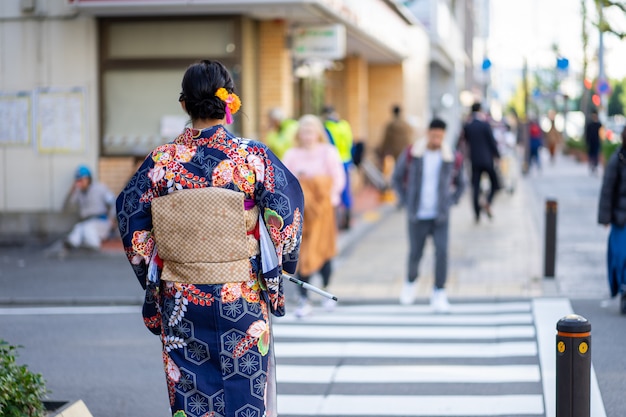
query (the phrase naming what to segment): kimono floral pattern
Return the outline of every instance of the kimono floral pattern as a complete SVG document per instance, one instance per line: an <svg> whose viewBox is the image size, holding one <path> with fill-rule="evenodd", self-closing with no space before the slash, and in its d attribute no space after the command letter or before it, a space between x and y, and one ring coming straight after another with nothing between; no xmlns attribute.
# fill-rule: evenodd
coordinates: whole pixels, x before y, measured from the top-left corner
<svg viewBox="0 0 626 417"><path fill-rule="evenodd" d="M117 199L118 222L127 257L139 282L146 290L143 311L144 322L147 328L161 338L163 362L172 414L177 417L260 417L273 415L275 410L267 409L266 404L276 402L266 399L267 385L272 383L268 369L271 364L271 338L270 315L284 315L284 297L281 279L275 274L263 274L260 256L251 256L248 276L233 278L233 282L211 285L161 281L159 277L163 266L158 254L158 242L154 240L150 207L153 199L179 190L209 187L221 187L244 193L246 199L259 207L283 271L295 273L303 218L303 196L297 180L265 146L259 142L235 137L220 125L203 131L187 129L172 142L158 147L148 156Z"/></svg>

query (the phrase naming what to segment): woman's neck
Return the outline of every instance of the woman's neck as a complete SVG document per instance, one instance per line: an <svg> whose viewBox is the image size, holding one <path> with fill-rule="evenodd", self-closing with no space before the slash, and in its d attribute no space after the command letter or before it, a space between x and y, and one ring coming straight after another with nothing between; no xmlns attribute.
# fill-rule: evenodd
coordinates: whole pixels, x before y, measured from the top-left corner
<svg viewBox="0 0 626 417"><path fill-rule="evenodd" d="M224 119L199 119L195 120L192 120L192 128L198 130L202 130L210 128L224 123Z"/></svg>

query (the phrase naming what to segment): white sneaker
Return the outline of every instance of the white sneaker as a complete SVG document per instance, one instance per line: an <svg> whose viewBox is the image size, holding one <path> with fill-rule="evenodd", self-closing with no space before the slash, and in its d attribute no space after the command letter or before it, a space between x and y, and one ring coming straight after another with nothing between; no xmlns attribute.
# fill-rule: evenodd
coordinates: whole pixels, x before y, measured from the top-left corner
<svg viewBox="0 0 626 417"><path fill-rule="evenodd" d="M440 289L434 288L431 296L430 305L432 309L435 313L450 313L450 305L446 293L444 289Z"/></svg>
<svg viewBox="0 0 626 417"><path fill-rule="evenodd" d="M324 308L327 312L332 312L335 308L337 303L335 300L328 298L326 298L322 303L322 304Z"/></svg>
<svg viewBox="0 0 626 417"><path fill-rule="evenodd" d="M299 307L295 310L295 313L296 317L301 318L311 315L313 311L313 309L310 302L306 299L302 299L301 298Z"/></svg>
<svg viewBox="0 0 626 417"><path fill-rule="evenodd" d="M412 304L415 300L415 292L416 282L405 281L402 288L400 296L400 304L404 305L408 305Z"/></svg>

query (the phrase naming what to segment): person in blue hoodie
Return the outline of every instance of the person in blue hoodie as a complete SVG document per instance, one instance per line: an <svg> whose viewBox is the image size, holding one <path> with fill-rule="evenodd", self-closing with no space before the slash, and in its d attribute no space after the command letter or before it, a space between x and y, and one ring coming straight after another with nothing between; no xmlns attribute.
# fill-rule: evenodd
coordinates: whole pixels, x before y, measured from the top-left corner
<svg viewBox="0 0 626 417"><path fill-rule="evenodd" d="M626 315L626 127L622 133L622 145L609 159L606 165L600 194L598 214L598 223L611 228L609 236L607 256L609 288L612 297L616 297L619 293L621 297L620 305L621 313Z"/></svg>

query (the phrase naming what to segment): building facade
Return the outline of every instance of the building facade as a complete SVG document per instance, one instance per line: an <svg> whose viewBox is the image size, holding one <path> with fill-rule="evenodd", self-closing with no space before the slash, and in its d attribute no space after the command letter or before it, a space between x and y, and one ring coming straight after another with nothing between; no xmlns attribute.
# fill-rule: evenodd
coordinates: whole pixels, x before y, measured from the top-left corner
<svg viewBox="0 0 626 417"><path fill-rule="evenodd" d="M242 136L263 140L267 127L267 112L277 106L294 118L308 112L317 113L324 104L332 104L352 126L356 139L365 141L370 150L378 144L393 104L401 104L408 116L421 120L427 115L429 39L424 28L400 5L384 0L288 0L263 1L247 0L141 0L7 0L0 2L0 240L42 237L65 232L73 219L62 212L63 203L71 185L76 166L83 163L92 169L95 178L118 192L151 149L174 138L187 120L178 102L182 75L188 65L202 59L218 59L231 70L244 106L231 129ZM337 42L301 37L304 29L315 34L332 34Z"/></svg>
<svg viewBox="0 0 626 417"><path fill-rule="evenodd" d="M429 76L429 111L430 115L439 117L448 123L447 140L453 144L457 141L464 117L467 113L468 103L463 103L462 97L468 93L480 100L480 94L476 94L477 81L474 76L474 38L476 27L476 5L475 0L409 0L404 2L409 10L424 26L428 32L430 41Z"/></svg>

